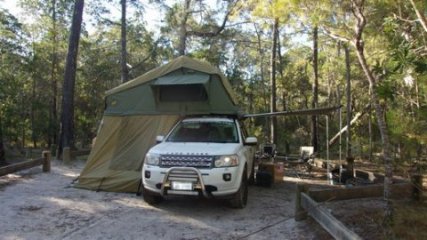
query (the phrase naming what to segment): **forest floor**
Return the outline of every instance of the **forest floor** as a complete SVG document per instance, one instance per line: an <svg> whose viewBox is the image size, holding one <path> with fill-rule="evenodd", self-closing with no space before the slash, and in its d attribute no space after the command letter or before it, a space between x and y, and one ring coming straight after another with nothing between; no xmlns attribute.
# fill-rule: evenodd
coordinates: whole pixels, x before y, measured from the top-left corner
<svg viewBox="0 0 427 240"><path fill-rule="evenodd" d="M215 200L206 200L194 198L173 197L154 207L147 204L143 201L142 196L126 193L97 192L74 188L70 184L80 173L83 163L79 163L72 166L65 166L57 161L53 161L51 173L42 173L41 167L37 167L21 172L0 177L0 195L2 223L0 227L0 239L4 240L15 239L331 239L330 235L326 232L312 219L296 222L294 218L295 196L295 184L290 182L283 182L270 188L250 186L249 191L249 199L247 207L241 210L231 209L223 202Z"/></svg>
<svg viewBox="0 0 427 240"><path fill-rule="evenodd" d="M335 201L331 201L321 202L322 206L328 209L330 213L363 239L388 239L382 226L385 204L382 198L361 198L355 199ZM392 203L394 210L394 226L392 230L395 239L427 239L427 222L424 220L427 219L427 198L426 189L423 189L423 202L414 201L408 196L403 196L399 199L393 199ZM310 188L330 188L326 181L326 169L320 168L315 168L310 175L301 175L297 182L303 181L310 185ZM373 172L379 174L383 174L381 163L372 162L359 160L355 162L355 168L361 170ZM409 176L410 166L401 166L396 168L394 175L400 179L408 179ZM285 177L285 181L292 181L296 178ZM347 185L347 187L353 187L353 185Z"/></svg>
<svg viewBox="0 0 427 240"><path fill-rule="evenodd" d="M72 180L76 178L85 164L81 160L68 167L57 161L53 161L51 173L43 173L39 167L0 177L0 214L3 220L0 226L0 239L156 239L333 239L330 235L311 218L297 222L293 219L295 206L295 183L304 182L316 187L327 187L325 169L315 168L310 176L296 175L295 169L285 169L284 182L275 184L270 188L250 186L248 207L241 210L231 209L223 202L216 200L207 200L183 197L172 197L155 207L146 204L141 197L134 194L124 193L96 192L71 187ZM331 201L324 204L338 219L364 239L384 239L381 226L381 219L384 202L377 198L340 201ZM427 239L426 203L414 203L407 199L395 201L397 220L396 236L400 239Z"/></svg>

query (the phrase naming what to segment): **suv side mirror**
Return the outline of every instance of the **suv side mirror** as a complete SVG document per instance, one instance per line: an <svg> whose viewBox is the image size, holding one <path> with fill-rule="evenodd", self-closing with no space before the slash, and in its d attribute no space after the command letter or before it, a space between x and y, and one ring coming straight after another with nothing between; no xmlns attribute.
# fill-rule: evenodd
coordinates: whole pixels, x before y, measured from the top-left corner
<svg viewBox="0 0 427 240"><path fill-rule="evenodd" d="M247 137L245 140L245 145L248 145L253 146L257 145L257 138L255 137Z"/></svg>
<svg viewBox="0 0 427 240"><path fill-rule="evenodd" d="M164 140L164 136L158 135L160 136L156 136L156 142L157 144L163 141Z"/></svg>

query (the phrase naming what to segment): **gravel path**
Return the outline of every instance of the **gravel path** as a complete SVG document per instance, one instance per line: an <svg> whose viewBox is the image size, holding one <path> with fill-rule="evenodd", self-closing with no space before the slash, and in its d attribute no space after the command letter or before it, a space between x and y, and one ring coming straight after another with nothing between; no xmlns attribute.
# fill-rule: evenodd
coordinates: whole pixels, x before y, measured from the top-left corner
<svg viewBox="0 0 427 240"><path fill-rule="evenodd" d="M42 173L40 166L17 174L11 174L0 178L0 195L2 223L0 225L0 239L150 239L327 239L331 238L317 223L309 218L305 221L297 222L293 219L295 194L295 187L294 183L285 182L280 184L276 184L271 188L265 188L254 186L249 187L249 201L247 207L241 210L231 209L221 201L179 197L170 198L156 207L146 204L141 197L134 194L120 193L98 192L77 189L70 186L71 181L78 176L82 166L65 167L54 160L51 173Z"/></svg>

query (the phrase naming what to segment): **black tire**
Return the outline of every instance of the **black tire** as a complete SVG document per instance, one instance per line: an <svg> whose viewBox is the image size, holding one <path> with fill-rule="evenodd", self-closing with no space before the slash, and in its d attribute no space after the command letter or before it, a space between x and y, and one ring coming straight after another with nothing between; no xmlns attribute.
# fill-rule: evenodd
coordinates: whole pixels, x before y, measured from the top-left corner
<svg viewBox="0 0 427 240"><path fill-rule="evenodd" d="M143 196L144 201L151 205L159 204L159 203L163 201L163 197L156 195L152 193L143 186L142 188Z"/></svg>
<svg viewBox="0 0 427 240"><path fill-rule="evenodd" d="M230 201L230 206L233 208L242 209L246 207L248 196L248 187L247 170L245 165L245 168L243 172L242 177L241 183L238 191L237 192Z"/></svg>

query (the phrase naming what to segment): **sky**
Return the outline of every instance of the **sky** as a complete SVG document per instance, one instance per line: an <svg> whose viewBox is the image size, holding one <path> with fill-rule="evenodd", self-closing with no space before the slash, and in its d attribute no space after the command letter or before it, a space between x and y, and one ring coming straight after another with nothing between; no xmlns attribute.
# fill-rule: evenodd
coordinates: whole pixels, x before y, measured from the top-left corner
<svg viewBox="0 0 427 240"><path fill-rule="evenodd" d="M149 0L139 0L143 5L145 9L143 16L144 20L146 23L145 27L150 31L153 32L155 37L159 37L157 36L160 35L160 29L162 25L162 19L164 16L164 11L154 4L150 3L149 4ZM31 23L33 20L24 14L18 6L17 8L17 0L0 0L0 7L8 10L22 22L27 23ZM119 21L121 8L120 10L119 0L115 0L111 5L110 9L111 13L110 19ZM306 34L298 34L291 37L291 41L295 44L301 44L309 46L310 42L308 39ZM89 34L95 31L95 27L90 24L91 20L91 17L86 11L83 15L83 20L86 24L86 29L89 33ZM205 0L206 3L214 8L216 5L218 0ZM176 2L181 0L166 0L166 5L171 6ZM131 8L128 8L128 16L132 15ZM290 30L291 33L294 30ZM90 0L86 1L89 2Z"/></svg>
<svg viewBox="0 0 427 240"><path fill-rule="evenodd" d="M157 33L160 28L162 18L164 14L162 11L151 4L148 4L148 0L139 0L144 4L145 10L143 18L147 22L147 26L146 26L148 30ZM21 21L25 23L30 23L34 21L24 14L21 9L17 5L18 0L0 0L0 7L6 9ZM120 19L120 8L119 1L117 0L117 6L110 6L111 16L112 20L116 20ZM88 15L86 11L83 15L83 22L89 23L91 19L89 15ZM88 31L91 32L95 30L91 23L86 25ZM170 5L175 1L169 0L167 1ZM128 14L129 15L133 14L130 11Z"/></svg>
<svg viewBox="0 0 427 240"><path fill-rule="evenodd" d="M155 34L159 34L159 31L162 24L162 19L164 15L164 10L161 9L154 4L150 3L149 4L149 0L139 0L144 5L145 11L143 17L145 22L147 22L146 27L148 30L154 32ZM31 23L33 20L25 15L17 5L18 0L0 0L0 7L6 9L15 16L22 22L27 23ZM111 12L111 20L120 20L120 10L119 0L116 0L114 4L111 4L110 10ZM83 20L86 24L87 29L89 33L95 30L94 27L89 24L91 21L90 17L86 11L83 15ZM205 0L206 3L211 6L215 6L217 1L218 0ZM166 5L171 6L179 0L166 0ZM128 16L132 15L131 8L128 7Z"/></svg>

